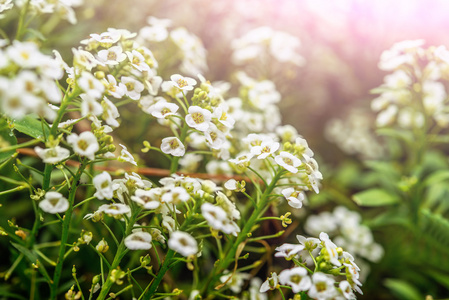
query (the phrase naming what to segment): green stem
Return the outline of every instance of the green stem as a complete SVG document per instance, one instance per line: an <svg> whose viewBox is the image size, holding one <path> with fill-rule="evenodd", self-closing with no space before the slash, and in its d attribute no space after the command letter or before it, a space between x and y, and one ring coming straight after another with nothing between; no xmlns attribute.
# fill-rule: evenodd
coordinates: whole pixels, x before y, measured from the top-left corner
<svg viewBox="0 0 449 300"><path fill-rule="evenodd" d="M2 147L4 148L0 149L0 153L9 152L7 151L15 150L20 148L24 148L26 147L35 145L40 143L42 141L38 139L34 139L20 144L14 145L7 147Z"/></svg>
<svg viewBox="0 0 449 300"><path fill-rule="evenodd" d="M18 26L15 39L20 41L24 32L24 29L25 17L27 13L30 2L30 0L28 0L23 6L23 7L20 13Z"/></svg>
<svg viewBox="0 0 449 300"><path fill-rule="evenodd" d="M75 176L72 182L68 199L69 203L69 207L65 214L63 220L62 229L61 244L59 249L59 253L53 279L53 283L51 285L51 299L56 299L57 295L57 291L62 271L63 263L65 252L66 245L68 238L70 225L73 211L76 192L79 182L81 176L84 170L88 163L88 159L84 159Z"/></svg>
<svg viewBox="0 0 449 300"><path fill-rule="evenodd" d="M220 260L212 276L208 278L208 283L204 285L202 294L207 294L206 291L211 288L216 278L222 275L224 270L226 270L231 262L235 260L235 256L238 248L249 236L253 227L257 222L260 217L265 211L268 207L269 197L279 179L280 179L284 172L279 168L275 176L263 194L259 201L257 206L244 226L234 242L229 242L227 245L229 246L225 250L226 256L221 260Z"/></svg>
<svg viewBox="0 0 449 300"><path fill-rule="evenodd" d="M137 216L140 210L138 210L133 213L130 219L124 235L119 245L115 256L113 262L110 267L106 280L102 287L99 295L97 300L102 300L107 298L108 293L114 282L111 278L111 272L118 267L127 249L124 243L124 239L130 234L134 228L133 226L136 221Z"/></svg>

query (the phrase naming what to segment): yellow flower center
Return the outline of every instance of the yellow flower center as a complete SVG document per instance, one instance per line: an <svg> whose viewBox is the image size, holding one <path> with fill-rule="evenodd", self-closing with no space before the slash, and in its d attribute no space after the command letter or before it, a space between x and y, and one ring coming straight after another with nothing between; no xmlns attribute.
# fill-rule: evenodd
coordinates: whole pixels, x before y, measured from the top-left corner
<svg viewBox="0 0 449 300"><path fill-rule="evenodd" d="M175 139L174 139L169 142L171 149L175 149L179 147L179 142Z"/></svg>
<svg viewBox="0 0 449 300"><path fill-rule="evenodd" d="M178 86L181 88L182 88L188 85L187 81L183 79L179 79L177 82Z"/></svg>
<svg viewBox="0 0 449 300"><path fill-rule="evenodd" d="M88 146L88 143L84 140L79 140L77 143L78 147L82 150L86 150Z"/></svg>
<svg viewBox="0 0 449 300"><path fill-rule="evenodd" d="M192 118L196 124L199 124L204 122L204 115L202 113L198 112L191 114Z"/></svg>

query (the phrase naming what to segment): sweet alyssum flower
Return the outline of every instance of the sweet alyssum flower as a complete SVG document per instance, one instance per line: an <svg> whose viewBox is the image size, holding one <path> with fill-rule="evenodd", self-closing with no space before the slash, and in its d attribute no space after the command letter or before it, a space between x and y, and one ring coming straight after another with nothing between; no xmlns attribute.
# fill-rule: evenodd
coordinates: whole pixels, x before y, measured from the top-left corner
<svg viewBox="0 0 449 300"><path fill-rule="evenodd" d="M303 192L297 191L293 188L289 188L282 190L282 193L287 200L289 205L294 208L300 208L302 207L302 203L305 198L305 196Z"/></svg>
<svg viewBox="0 0 449 300"><path fill-rule="evenodd" d="M285 243L274 250L278 252L273 256L278 257L283 257L288 260L290 260L293 258L297 257L299 252L305 249L303 248L306 248L302 245Z"/></svg>
<svg viewBox="0 0 449 300"><path fill-rule="evenodd" d="M63 195L58 192L53 192L51 191L46 193L44 199L40 202L39 203L39 207L45 212L54 214L58 213L62 213L66 211L67 210L69 206L69 202L68 201Z"/></svg>
<svg viewBox="0 0 449 300"><path fill-rule="evenodd" d="M172 232L168 241L168 247L173 250L179 253L185 257L192 256L190 255L195 255L198 251L198 245L195 239L189 234L185 232L181 231L176 231Z"/></svg>
<svg viewBox="0 0 449 300"><path fill-rule="evenodd" d="M161 202L165 203L178 204L182 202L188 201L190 199L190 195L189 194L184 187L175 187L173 188L172 188L167 191L162 195Z"/></svg>
<svg viewBox="0 0 449 300"><path fill-rule="evenodd" d="M129 98L133 100L137 100L141 97L141 93L144 89L144 85L139 81L131 77L123 76L121 78L121 82L125 85L126 89L125 93Z"/></svg>
<svg viewBox="0 0 449 300"><path fill-rule="evenodd" d="M121 144L119 144L122 148L120 155L118 159L123 162L128 162L136 166L137 166L137 164L134 158L131 153L127 150L127 147Z"/></svg>
<svg viewBox="0 0 449 300"><path fill-rule="evenodd" d="M280 147L279 143L270 138L265 138L260 145L252 147L250 151L252 155L257 155L258 160L259 159L264 159L271 155L272 154Z"/></svg>
<svg viewBox="0 0 449 300"><path fill-rule="evenodd" d="M138 231L131 234L125 238L124 243L127 248L131 250L149 250L152 246L152 235L149 233L141 231Z"/></svg>
<svg viewBox="0 0 449 300"><path fill-rule="evenodd" d="M309 290L308 294L311 298L316 299L330 299L336 292L336 290L334 284L335 280L325 274L320 272L317 272L312 275L312 283Z"/></svg>
<svg viewBox="0 0 449 300"><path fill-rule="evenodd" d="M54 146L56 147L44 149L38 146L34 148L34 149L36 153L42 160L45 163L55 164L69 157L70 153L70 151L69 150L59 146Z"/></svg>
<svg viewBox="0 0 449 300"><path fill-rule="evenodd" d="M280 154L275 157L275 159L276 163L292 173L297 173L298 171L297 167L298 168L302 163L300 159L288 152L282 151L281 150Z"/></svg>
<svg viewBox="0 0 449 300"><path fill-rule="evenodd" d="M167 137L162 140L161 149L164 153L173 155L174 156L183 156L185 153L185 148L184 146L178 138L174 137Z"/></svg>
<svg viewBox="0 0 449 300"><path fill-rule="evenodd" d="M173 103L170 103L164 100L161 100L151 106L151 115L157 118L158 118L162 119L175 114L179 108L179 106Z"/></svg>
<svg viewBox="0 0 449 300"><path fill-rule="evenodd" d="M193 90L193 86L197 84L197 81L194 79L189 77L185 77L181 75L177 74L173 74L175 75L171 75L170 79L171 79L173 86L178 88L179 89L187 91Z"/></svg>
<svg viewBox="0 0 449 300"><path fill-rule="evenodd" d="M302 267L296 267L292 269L283 270L279 275L279 280L281 284L291 286L294 293L299 293L300 291L304 291L308 290L311 286L311 280L306 269Z"/></svg>
<svg viewBox="0 0 449 300"><path fill-rule="evenodd" d="M114 216L119 216L130 213L131 211L129 206L125 204L117 203L113 203L115 204L105 204L100 206L98 210L99 212L103 212L106 214Z"/></svg>
<svg viewBox="0 0 449 300"><path fill-rule="evenodd" d="M203 132L209 129L212 116L211 112L198 106L190 106L188 110L188 113L185 118L187 124L191 127Z"/></svg>
<svg viewBox="0 0 449 300"><path fill-rule="evenodd" d="M79 86L85 93L91 97L96 99L100 99L105 89L103 84L90 73L85 71L83 71L77 81L78 86Z"/></svg>
<svg viewBox="0 0 449 300"><path fill-rule="evenodd" d="M260 286L260 292L265 292L269 290L275 290L279 282L279 278L277 274L278 273L272 272L271 275L271 277L268 277L266 281Z"/></svg>
<svg viewBox="0 0 449 300"><path fill-rule="evenodd" d="M161 203L159 199L160 198L162 193L162 189L160 188L154 188L150 190L137 189L134 196L131 196L131 200L132 200L141 205L146 209L150 210L155 209L159 207Z"/></svg>
<svg viewBox="0 0 449 300"><path fill-rule="evenodd" d="M91 160L95 160L95 154L99 149L99 145L97 140L95 136L92 132L88 131L84 131L79 135L73 133L67 137L67 142L72 146L75 153L81 156L85 156Z"/></svg>
<svg viewBox="0 0 449 300"><path fill-rule="evenodd" d="M111 199L113 196L112 178L111 178L110 174L105 171L100 174L96 175L93 179L93 185L94 185L96 189L96 193L93 195L98 198L97 199L101 200L106 199Z"/></svg>
<svg viewBox="0 0 449 300"><path fill-rule="evenodd" d="M229 180L225 182L224 187L229 190L236 190L238 188L237 185L238 182L234 179L229 179Z"/></svg>
<svg viewBox="0 0 449 300"><path fill-rule="evenodd" d="M97 102L96 98L95 98L88 94L81 94L80 97L82 99L81 106L81 115L84 117L89 115L98 116L103 113L103 108L100 103Z"/></svg>
<svg viewBox="0 0 449 300"><path fill-rule="evenodd" d="M123 61L127 58L126 54L124 53L122 47L118 45L119 46L113 46L107 49L100 50L97 55L98 55L99 62L100 61L107 65L116 65Z"/></svg>

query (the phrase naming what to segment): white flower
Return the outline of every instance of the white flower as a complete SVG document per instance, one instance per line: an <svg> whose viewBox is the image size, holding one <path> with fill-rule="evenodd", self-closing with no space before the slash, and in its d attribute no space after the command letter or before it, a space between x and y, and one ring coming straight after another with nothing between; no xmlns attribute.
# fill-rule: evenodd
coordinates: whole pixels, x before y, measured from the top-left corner
<svg viewBox="0 0 449 300"><path fill-rule="evenodd" d="M66 211L69 207L69 203L67 199L61 194L57 192L51 192L51 191L46 193L44 199L39 203L39 207L45 212L54 214L58 213L62 213Z"/></svg>
<svg viewBox="0 0 449 300"><path fill-rule="evenodd" d="M298 171L297 167L298 168L302 163L300 159L288 152L282 151L281 150L280 154L275 157L275 159L276 163L292 173L297 173Z"/></svg>
<svg viewBox="0 0 449 300"><path fill-rule="evenodd" d="M283 190L282 189L282 193L287 200L289 205L294 208L301 208L302 206L302 202L305 198L304 193L297 191L293 188L288 188Z"/></svg>
<svg viewBox="0 0 449 300"><path fill-rule="evenodd" d="M183 156L185 153L185 148L184 146L178 138L174 137L167 137L162 140L161 149L164 153L173 155L174 156Z"/></svg>
<svg viewBox="0 0 449 300"><path fill-rule="evenodd" d="M79 136L75 133L73 133L67 137L67 141L73 148L74 152L81 156L85 156L91 160L95 160L95 154L99 149L99 145L97 140L95 136L92 132L88 131L83 131Z"/></svg>
<svg viewBox="0 0 449 300"><path fill-rule="evenodd" d="M131 250L148 250L153 247L152 246L152 237L150 233L145 232L141 231L137 231L129 235L125 238L124 243L127 248Z"/></svg>
<svg viewBox="0 0 449 300"><path fill-rule="evenodd" d="M127 58L126 54L123 51L121 46L114 46L107 49L100 50L98 53L98 57L100 61L108 65L116 65L118 64Z"/></svg>
<svg viewBox="0 0 449 300"><path fill-rule="evenodd" d="M144 85L139 81L131 77L123 76L121 78L121 82L125 85L126 89L125 93L129 98L133 100L137 100L141 97L141 93L144 89Z"/></svg>
<svg viewBox="0 0 449 300"><path fill-rule="evenodd" d="M244 281L249 279L251 274L238 272L230 273L226 270L224 275L221 276L220 279L221 282L224 283L226 282L226 284L233 293L238 294L241 292L244 284Z"/></svg>
<svg viewBox="0 0 449 300"><path fill-rule="evenodd" d="M336 291L334 285L335 280L320 272L317 272L312 275L312 284L309 290L308 295L312 298L320 300L329 299L334 295Z"/></svg>
<svg viewBox="0 0 449 300"><path fill-rule="evenodd" d="M91 97L96 99L100 99L105 89L103 84L89 72L83 71L77 81L78 86L87 94Z"/></svg>
<svg viewBox="0 0 449 300"><path fill-rule="evenodd" d="M186 122L189 126L194 128L200 131L205 131L209 128L212 115L210 111L206 109L204 109L198 106L190 106L188 110L189 114L187 114L185 118Z"/></svg>
<svg viewBox="0 0 449 300"><path fill-rule="evenodd" d="M225 105L221 104L213 110L213 117L217 119L220 123L229 128L233 128L235 121L231 116L227 114L227 108Z"/></svg>
<svg viewBox="0 0 449 300"><path fill-rule="evenodd" d="M228 215L224 209L218 206L216 206L206 202L202 204L201 208L202 214L208 223L209 226L216 230L219 230L227 234L232 234L236 236L240 230L237 224L233 221L229 219Z"/></svg>
<svg viewBox="0 0 449 300"><path fill-rule="evenodd" d="M105 97L104 97L102 102L103 112L102 117L105 122L109 125L113 127L117 127L121 124L116 120L120 115L117 108L110 100Z"/></svg>
<svg viewBox="0 0 449 300"><path fill-rule="evenodd" d="M288 260L290 260L295 257L297 257L299 252L305 249L304 245L294 244L284 243L284 244L276 248L275 251L279 251L273 256L278 257L283 257Z"/></svg>
<svg viewBox="0 0 449 300"><path fill-rule="evenodd" d="M266 158L275 152L279 147L280 146L278 142L274 142L271 138L265 138L260 145L261 146L256 146L252 147L250 151L252 155L257 155L258 160L259 159L264 159Z"/></svg>
<svg viewBox="0 0 449 300"><path fill-rule="evenodd" d="M107 78L108 79L104 79L106 86L107 92L112 96L119 99L123 97L125 95L126 89L127 91L126 86L122 83L117 84L117 82L114 76L108 73Z"/></svg>
<svg viewBox="0 0 449 300"><path fill-rule="evenodd" d="M160 42L165 40L168 36L168 32L166 28L162 26L156 26L148 27L150 26L146 26L142 28L141 28L139 32L139 37L147 41L154 42Z"/></svg>
<svg viewBox="0 0 449 300"><path fill-rule="evenodd" d="M156 103L150 108L151 112L151 115L155 117L160 119L165 118L172 115L175 115L177 111L179 108L179 106L173 103L170 103L164 100L161 100Z"/></svg>
<svg viewBox="0 0 449 300"><path fill-rule="evenodd" d="M97 102L96 98L95 98L88 94L81 94L80 97L82 99L81 106L81 115L84 117L90 115L98 116L99 115L103 113L103 108L100 103Z"/></svg>
<svg viewBox="0 0 449 300"><path fill-rule="evenodd" d="M260 286L260 292L265 292L269 290L275 290L279 282L279 278L277 274L278 273L272 272L271 275L271 277L268 277L266 281Z"/></svg>
<svg viewBox="0 0 449 300"><path fill-rule="evenodd" d="M351 300L356 299L356 297L353 292L352 289L352 288L348 281L344 280L339 283L339 287L342 293L345 298L346 299Z"/></svg>
<svg viewBox="0 0 449 300"><path fill-rule="evenodd" d="M174 187L165 192L162 196L161 201L163 203L178 204L181 202L185 202L189 200L190 196L186 189L182 187Z"/></svg>
<svg viewBox="0 0 449 300"><path fill-rule="evenodd" d="M300 244L304 245L306 250L311 251L315 249L320 243L320 240L316 238L307 238L303 236L299 235L296 236L296 237Z"/></svg>
<svg viewBox="0 0 449 300"><path fill-rule="evenodd" d="M137 166L137 164L134 158L131 153L127 150L127 147L121 144L119 144L122 148L120 155L118 159L119 161L124 162L128 162L136 166Z"/></svg>
<svg viewBox="0 0 449 300"><path fill-rule="evenodd" d="M131 196L131 200L132 200L141 205L146 209L150 210L155 209L159 207L161 203L159 199L160 199L162 191L162 189L158 188L154 188L150 190L137 189L134 196Z"/></svg>
<svg viewBox="0 0 449 300"><path fill-rule="evenodd" d="M302 267L296 267L292 269L283 270L279 275L279 280L281 284L291 286L294 294L301 292L299 291L304 291L308 290L311 286L311 280L306 269Z"/></svg>
<svg viewBox="0 0 449 300"><path fill-rule="evenodd" d="M179 89L187 91L193 90L193 86L197 84L197 81L194 79L189 77L185 77L181 75L177 74L173 74L175 75L171 75L170 80L171 78L172 84L173 86L178 88Z"/></svg>
<svg viewBox="0 0 449 300"><path fill-rule="evenodd" d="M234 179L229 179L229 180L225 182L224 187L229 190L236 190L238 188L237 185L238 182Z"/></svg>
<svg viewBox="0 0 449 300"><path fill-rule="evenodd" d="M96 175L93 179L93 185L94 185L96 189L96 193L93 195L98 198L97 199L101 200L106 199L111 199L113 196L112 179L110 175L110 174L105 171L104 171L100 174Z"/></svg>
<svg viewBox="0 0 449 300"><path fill-rule="evenodd" d="M219 150L223 147L222 146L226 141L226 137L223 132L218 129L213 123L210 123L208 129L204 132L206 139L207 143L212 149Z"/></svg>
<svg viewBox="0 0 449 300"><path fill-rule="evenodd" d="M125 214L129 214L131 211L129 206L125 204L118 203L114 203L112 204L105 204L100 206L98 210L99 212L103 212L109 215L116 216L120 216Z"/></svg>
<svg viewBox="0 0 449 300"><path fill-rule="evenodd" d="M179 231L176 231L172 232L168 241L168 247L173 250L181 254L182 256L187 257L193 255L195 255L198 251L198 245L195 239L189 234L185 232Z"/></svg>
<svg viewBox="0 0 449 300"><path fill-rule="evenodd" d="M56 146L52 148L43 149L43 148L37 146L34 149L36 153L42 160L45 163L55 164L69 157L70 153L71 152L67 149L63 148L59 146Z"/></svg>
<svg viewBox="0 0 449 300"><path fill-rule="evenodd" d="M44 56L39 50L37 44L30 42L22 42L14 40L12 45L6 49L6 53L9 58L15 63L20 66L26 68L31 68L38 67L42 62Z"/></svg>
<svg viewBox="0 0 449 300"><path fill-rule="evenodd" d="M329 261L333 264L338 267L341 266L341 262L338 259L339 255L338 254L337 247L330 239L327 233L323 232L321 232L319 236L320 240L323 242L329 256Z"/></svg>
<svg viewBox="0 0 449 300"><path fill-rule="evenodd" d="M133 51L131 52L128 51L126 54L133 67L134 67L141 72L148 71L150 71L150 68L146 62L144 56L139 52L135 50L131 50Z"/></svg>

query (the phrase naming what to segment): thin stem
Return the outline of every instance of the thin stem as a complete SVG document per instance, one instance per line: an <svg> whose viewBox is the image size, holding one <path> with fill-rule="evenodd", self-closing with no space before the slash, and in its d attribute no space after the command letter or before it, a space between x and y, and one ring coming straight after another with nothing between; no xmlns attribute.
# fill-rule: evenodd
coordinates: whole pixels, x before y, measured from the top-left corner
<svg viewBox="0 0 449 300"><path fill-rule="evenodd" d="M0 153L9 152L7 151L15 150L21 148L23 148L35 145L41 143L42 141L38 139L34 139L23 143L10 146L6 147L2 147L4 148L0 149Z"/></svg>

